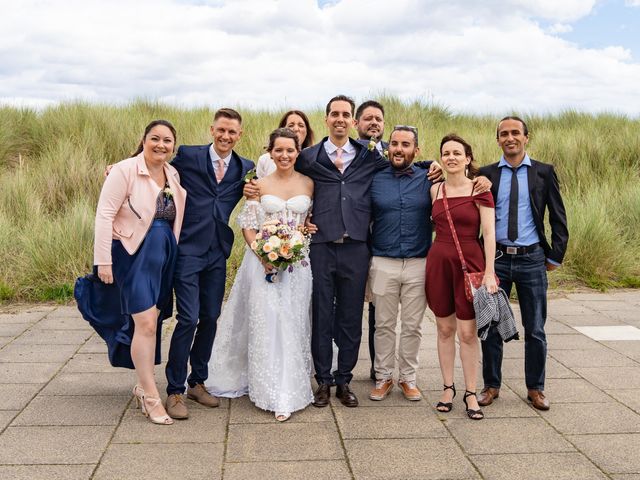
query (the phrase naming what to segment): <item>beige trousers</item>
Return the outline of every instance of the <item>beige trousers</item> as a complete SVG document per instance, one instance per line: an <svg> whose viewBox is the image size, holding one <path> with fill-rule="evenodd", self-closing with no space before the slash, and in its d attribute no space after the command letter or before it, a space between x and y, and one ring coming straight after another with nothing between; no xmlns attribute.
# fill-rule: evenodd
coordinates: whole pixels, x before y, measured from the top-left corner
<svg viewBox="0 0 640 480"><path fill-rule="evenodd" d="M415 258L401 259L373 256L369 273L369 284L376 309L375 316L375 334L374 338L375 354L374 367L377 379L391 379L395 367L396 351L396 329L400 305L400 335L397 353L400 381L415 381L418 364L418 353L422 335L421 326L426 307L425 287L425 258Z"/></svg>

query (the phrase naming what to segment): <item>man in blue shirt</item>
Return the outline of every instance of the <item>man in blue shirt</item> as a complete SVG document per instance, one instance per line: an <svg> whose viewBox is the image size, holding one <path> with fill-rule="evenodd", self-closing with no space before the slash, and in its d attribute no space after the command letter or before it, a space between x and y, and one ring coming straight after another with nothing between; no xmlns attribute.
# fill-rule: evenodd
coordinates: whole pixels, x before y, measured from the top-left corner
<svg viewBox="0 0 640 480"><path fill-rule="evenodd" d="M399 305L401 305L401 333L398 351L399 375L399 385L407 400L420 400L422 396L415 383L421 334L421 325L426 306L424 285L426 255L431 242L431 208L430 191L431 183L427 177L427 172L412 165L413 160L419 153L417 129L407 126L398 126L392 131L388 148L390 165L375 175L370 190L372 209L372 257L369 275L369 283L376 309L375 332L375 357L374 364L376 384L370 393L371 400L383 400L392 388L396 354L396 327Z"/></svg>
<svg viewBox="0 0 640 480"><path fill-rule="evenodd" d="M546 319L547 272L557 268L562 262L568 244L568 234L566 216L557 178L553 166L530 159L525 150L529 139L527 125L521 118L511 116L501 119L497 129L497 141L503 152L500 161L481 168L481 174L487 176L492 182L492 192L496 205L496 231L497 253L494 269L500 280L500 286L509 294L515 282L525 334L525 380L528 391L528 399L536 409L549 410L550 404L544 393L545 371L547 345L544 327ZM480 406L490 405L499 395L503 349L502 340L496 328L492 328L486 340L482 343L484 388L478 400ZM544 215L548 208L551 231L551 244L545 235Z"/></svg>

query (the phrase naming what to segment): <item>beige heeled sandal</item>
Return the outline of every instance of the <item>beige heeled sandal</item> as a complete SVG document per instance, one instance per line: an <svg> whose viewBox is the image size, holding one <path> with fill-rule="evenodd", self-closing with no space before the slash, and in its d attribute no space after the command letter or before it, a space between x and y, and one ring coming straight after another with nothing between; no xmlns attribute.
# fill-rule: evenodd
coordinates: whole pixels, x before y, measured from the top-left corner
<svg viewBox="0 0 640 480"><path fill-rule="evenodd" d="M141 406L142 412L152 423L162 425L170 425L174 423L173 419L165 413L164 415L157 416L153 416L151 413L152 411L162 405L160 398L149 397L143 394Z"/></svg>

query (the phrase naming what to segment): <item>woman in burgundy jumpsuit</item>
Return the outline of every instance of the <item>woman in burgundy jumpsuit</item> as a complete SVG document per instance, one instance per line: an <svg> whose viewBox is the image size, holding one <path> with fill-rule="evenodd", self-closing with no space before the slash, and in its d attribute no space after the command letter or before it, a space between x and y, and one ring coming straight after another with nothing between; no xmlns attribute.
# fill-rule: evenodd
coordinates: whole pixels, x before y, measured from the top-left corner
<svg viewBox="0 0 640 480"><path fill-rule="evenodd" d="M454 407L452 402L456 393L454 381L455 339L456 332L460 342L460 354L465 384L464 401L468 417L477 421L484 417L475 397L479 348L473 304L465 298L463 271L444 207L443 195L446 194L450 213L469 273L485 270L483 282L490 294L498 291L494 273L495 243L495 218L493 197L490 192L474 195L472 179L479 171L474 164L471 146L459 136L451 134L443 138L440 146L441 164L448 177L444 183L433 185L431 191L433 220L435 225L436 237L427 257L426 272L426 294L428 305L435 314L438 334L438 353L444 388L440 402L435 406L439 412L448 412ZM479 238L481 225L484 241L484 253Z"/></svg>

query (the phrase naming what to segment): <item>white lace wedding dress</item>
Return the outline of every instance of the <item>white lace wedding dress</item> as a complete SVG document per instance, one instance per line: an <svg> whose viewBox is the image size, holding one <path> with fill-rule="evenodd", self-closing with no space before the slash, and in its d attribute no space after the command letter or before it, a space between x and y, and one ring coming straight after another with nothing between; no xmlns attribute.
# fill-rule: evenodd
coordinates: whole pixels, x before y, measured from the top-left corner
<svg viewBox="0 0 640 480"><path fill-rule="evenodd" d="M264 269L255 254L247 247L242 263L237 272L231 292L219 318L209 369L209 378L205 385L214 396L235 398L248 393L252 402L261 409L277 412L292 412L305 408L313 399L310 378L312 367L310 348L311 325L310 308L312 285L311 269L307 258L305 266L299 264L293 267L293 271L282 271L277 274L277 283L266 282ZM259 201L247 201L237 220L242 228L259 229L264 221L277 218L302 225L311 206L311 199L305 195L295 196L286 201L274 195L263 195Z"/></svg>

